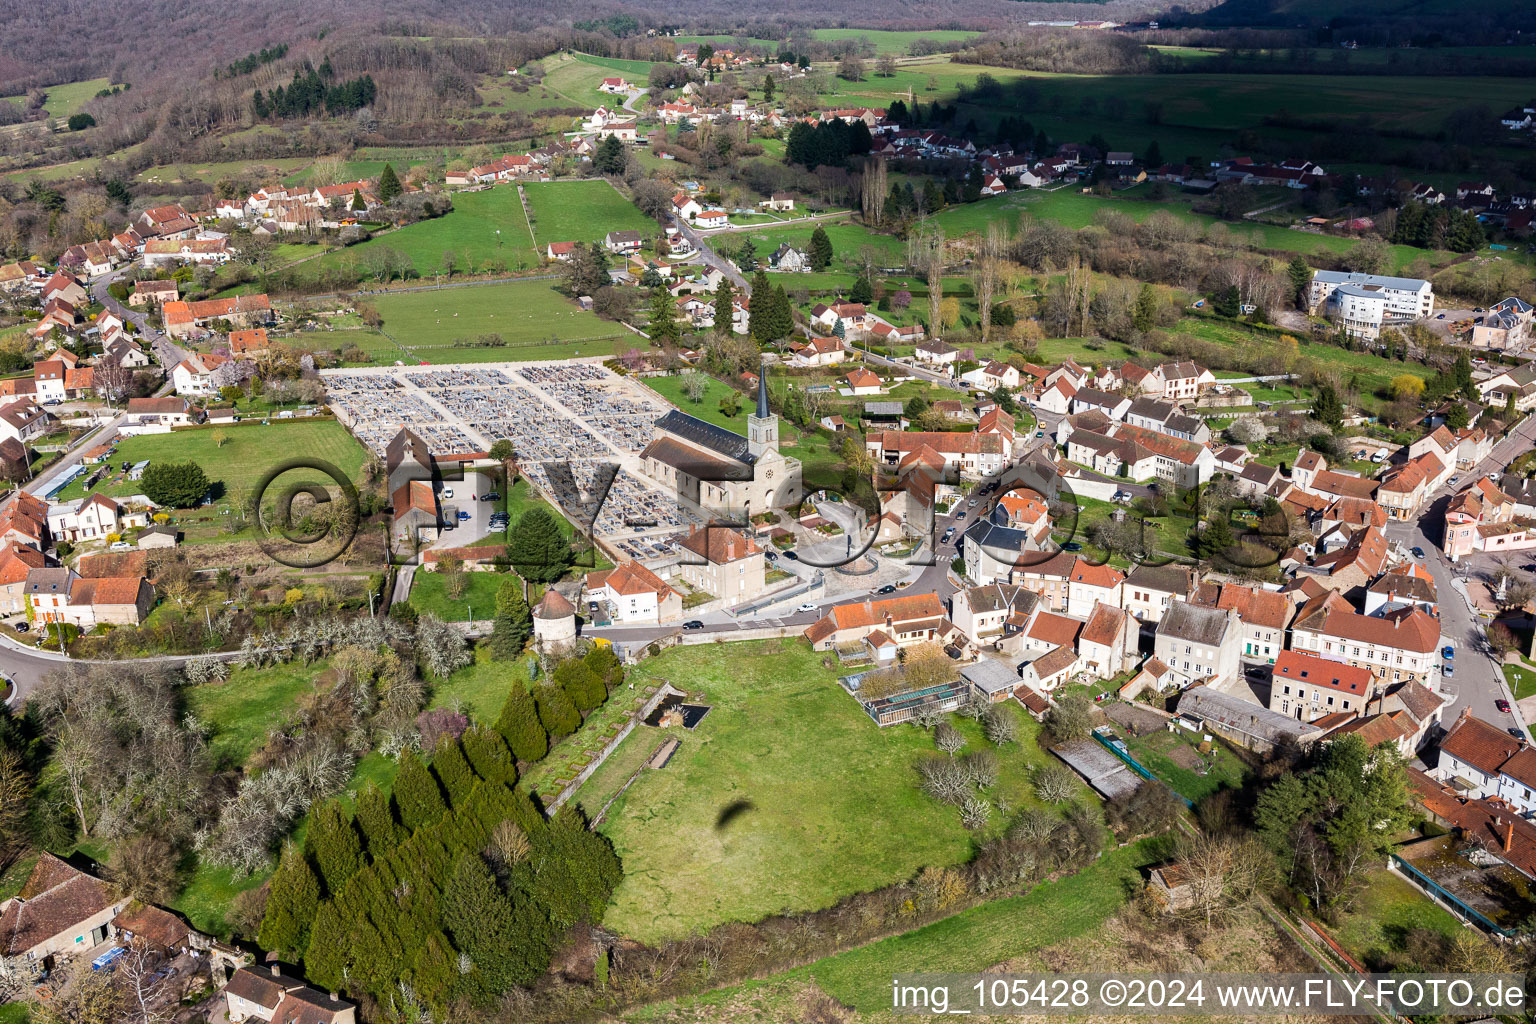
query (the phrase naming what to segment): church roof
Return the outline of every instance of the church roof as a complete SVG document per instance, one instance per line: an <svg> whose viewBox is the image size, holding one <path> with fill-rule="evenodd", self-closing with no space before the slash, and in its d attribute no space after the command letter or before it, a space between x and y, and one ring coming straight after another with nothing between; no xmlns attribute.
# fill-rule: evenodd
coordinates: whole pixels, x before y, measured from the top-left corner
<svg viewBox="0 0 1536 1024"><path fill-rule="evenodd" d="M664 432L687 442L743 464L752 464L756 459L750 452L747 438L723 428L677 410L671 410L657 420L655 425Z"/></svg>

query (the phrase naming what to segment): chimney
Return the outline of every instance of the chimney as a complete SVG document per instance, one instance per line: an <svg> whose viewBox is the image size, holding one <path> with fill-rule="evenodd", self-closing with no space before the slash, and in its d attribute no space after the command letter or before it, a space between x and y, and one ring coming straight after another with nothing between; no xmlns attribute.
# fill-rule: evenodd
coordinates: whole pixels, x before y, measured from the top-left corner
<svg viewBox="0 0 1536 1024"><path fill-rule="evenodd" d="M1506 830L1504 838L1503 846L1504 852L1509 852L1512 846L1513 830L1513 819L1506 824Z"/></svg>

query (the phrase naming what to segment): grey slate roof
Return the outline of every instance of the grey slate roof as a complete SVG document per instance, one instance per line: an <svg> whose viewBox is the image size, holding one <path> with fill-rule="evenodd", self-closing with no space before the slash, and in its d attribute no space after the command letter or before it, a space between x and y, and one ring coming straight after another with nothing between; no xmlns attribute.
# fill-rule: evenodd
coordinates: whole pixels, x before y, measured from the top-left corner
<svg viewBox="0 0 1536 1024"><path fill-rule="evenodd" d="M1158 625L1157 634L1208 646L1218 645L1221 641L1230 618L1235 616L1235 612L1191 604L1186 601L1173 601L1169 606Z"/></svg>
<svg viewBox="0 0 1536 1024"><path fill-rule="evenodd" d="M1179 714L1203 721L1213 722L1228 730L1273 743L1288 735L1304 739L1321 731L1317 725L1299 721L1286 715L1271 711L1251 701L1214 690L1202 684L1187 690L1180 697L1177 708Z"/></svg>
<svg viewBox="0 0 1536 1024"><path fill-rule="evenodd" d="M678 410L671 410L657 420L654 425L667 433L730 459L746 464L752 464L756 458L750 454L747 438Z"/></svg>

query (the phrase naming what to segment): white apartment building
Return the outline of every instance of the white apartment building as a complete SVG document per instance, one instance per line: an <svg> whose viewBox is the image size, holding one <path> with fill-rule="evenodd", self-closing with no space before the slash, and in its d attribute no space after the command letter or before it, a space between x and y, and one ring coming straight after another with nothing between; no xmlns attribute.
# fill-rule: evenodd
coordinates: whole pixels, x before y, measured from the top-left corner
<svg viewBox="0 0 1536 1024"><path fill-rule="evenodd" d="M1371 339L1378 337L1383 327L1406 324L1432 316L1434 308L1434 296L1431 283L1425 280L1319 270L1314 272L1309 292L1309 306L1314 315L1323 314L1337 321L1350 336Z"/></svg>

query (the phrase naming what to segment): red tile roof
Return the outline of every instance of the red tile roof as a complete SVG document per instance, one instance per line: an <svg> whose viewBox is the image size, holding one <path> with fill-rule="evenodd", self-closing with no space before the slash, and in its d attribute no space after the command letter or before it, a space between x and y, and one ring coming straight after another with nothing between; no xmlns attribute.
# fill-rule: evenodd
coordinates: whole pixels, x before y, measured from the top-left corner
<svg viewBox="0 0 1536 1024"><path fill-rule="evenodd" d="M1372 673L1367 669L1328 660L1306 652L1286 650L1280 652L1274 665L1273 674L1275 679L1286 678L1348 694L1364 697L1371 692Z"/></svg>

